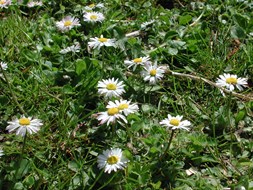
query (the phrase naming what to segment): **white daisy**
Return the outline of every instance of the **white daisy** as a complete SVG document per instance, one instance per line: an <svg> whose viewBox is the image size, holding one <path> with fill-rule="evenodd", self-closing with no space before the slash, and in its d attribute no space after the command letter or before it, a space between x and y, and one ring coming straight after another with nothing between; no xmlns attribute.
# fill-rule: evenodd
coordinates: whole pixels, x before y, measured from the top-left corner
<svg viewBox="0 0 253 190"><path fill-rule="evenodd" d="M89 11L91 11L96 8L103 8L104 6L104 4L102 3L95 4L93 3L89 5L84 7L84 10Z"/></svg>
<svg viewBox="0 0 253 190"><path fill-rule="evenodd" d="M8 67L7 63L4 62L0 62L1 68L4 70L6 70Z"/></svg>
<svg viewBox="0 0 253 190"><path fill-rule="evenodd" d="M105 96L106 97L110 98L113 97L119 97L125 92L124 87L125 86L122 81L118 82L118 79L114 80L114 78L110 79L106 79L108 80L103 79L103 80L98 82L98 93Z"/></svg>
<svg viewBox="0 0 253 190"><path fill-rule="evenodd" d="M4 151L0 149L0 157L4 155Z"/></svg>
<svg viewBox="0 0 253 190"><path fill-rule="evenodd" d="M100 49L102 46L106 46L108 47L113 46L111 47L116 47L115 43L115 39L112 39L104 38L102 34L100 37L100 38L96 37L94 38L90 38L90 40L92 41L88 42L88 46L91 48L96 48Z"/></svg>
<svg viewBox="0 0 253 190"><path fill-rule="evenodd" d="M83 14L84 20L84 21L89 22L102 22L105 18L103 14L99 12L85 12L84 16Z"/></svg>
<svg viewBox="0 0 253 190"><path fill-rule="evenodd" d="M135 70L138 64L139 65L144 65L144 63L148 62L150 58L148 57L150 56L145 56L147 57L142 57L136 58L132 60L125 60L124 62L128 67L129 68L133 66L133 70Z"/></svg>
<svg viewBox="0 0 253 190"><path fill-rule="evenodd" d="M69 31L70 30L75 26L80 26L79 21L77 18L69 16L67 16L60 21L56 22L56 25L59 30L63 32Z"/></svg>
<svg viewBox="0 0 253 190"><path fill-rule="evenodd" d="M18 135L25 136L25 135L27 132L31 134L36 133L40 130L40 127L44 124L38 119L32 119L32 117L26 117L22 116L20 119L16 119L7 123L10 124L6 127L6 131L7 129L9 133L15 131L16 129L16 135Z"/></svg>
<svg viewBox="0 0 253 190"><path fill-rule="evenodd" d="M235 85L237 89L241 91L242 89L243 91L243 87L247 87L247 78L238 78L237 75L227 74L222 74L224 75L219 75L220 78L217 79L216 85L221 86L219 87L224 87L230 91L232 91L235 89Z"/></svg>
<svg viewBox="0 0 253 190"><path fill-rule="evenodd" d="M75 53L76 52L80 52L80 46L79 42L75 42L74 45L67 47L59 51L61 52L58 53L65 54L69 52L71 52Z"/></svg>
<svg viewBox="0 0 253 190"><path fill-rule="evenodd" d="M166 129L172 128L172 130L178 129L182 129L189 130L187 127L191 125L190 121L186 120L182 121L180 120L184 117L182 116L176 115L178 116L174 117L169 114L168 113L168 118L165 119L160 122L160 124L166 127L168 128Z"/></svg>
<svg viewBox="0 0 253 190"><path fill-rule="evenodd" d="M0 0L0 8L8 8L9 5L11 5L11 0Z"/></svg>
<svg viewBox="0 0 253 190"><path fill-rule="evenodd" d="M146 70L142 71L143 78L144 76L144 81L149 81L149 83L153 85L157 83L158 80L162 80L160 79L162 78L164 73L165 73L165 69L164 71L163 67L157 67L157 64L152 65L151 63L146 63L144 67L144 69Z"/></svg>
<svg viewBox="0 0 253 190"><path fill-rule="evenodd" d="M42 6L43 5L42 1L31 1L27 3L27 5L29 8L37 6Z"/></svg>
<svg viewBox="0 0 253 190"><path fill-rule="evenodd" d="M1 68L4 70L6 70L8 67L7 63L1 62L0 61ZM3 74L1 73L2 71L0 68L0 77L3 77Z"/></svg>
<svg viewBox="0 0 253 190"><path fill-rule="evenodd" d="M124 100L120 99L122 100L115 100L115 102L111 101L109 101L107 107L105 108L114 108L114 107L118 108L118 109L120 113L123 112L125 116L129 115L129 114L137 112L138 110L139 109L137 104L135 103L131 104L131 101Z"/></svg>
<svg viewBox="0 0 253 190"><path fill-rule="evenodd" d="M120 148L117 148L113 149L108 149L102 152L104 153L98 156L97 164L98 162L98 168L100 169L104 169L104 171L109 173L110 175L111 171L117 172L115 171L123 169L125 168L128 161L124 156L121 149Z"/></svg>
<svg viewBox="0 0 253 190"><path fill-rule="evenodd" d="M121 124L123 124L118 120L121 119L126 123L127 123L127 121L124 115L121 114L119 109L116 107L110 107L112 108L108 108L107 111L98 113L97 119L100 121L101 121L100 124L101 125L107 122L107 126L108 125L111 123L115 123L116 121Z"/></svg>

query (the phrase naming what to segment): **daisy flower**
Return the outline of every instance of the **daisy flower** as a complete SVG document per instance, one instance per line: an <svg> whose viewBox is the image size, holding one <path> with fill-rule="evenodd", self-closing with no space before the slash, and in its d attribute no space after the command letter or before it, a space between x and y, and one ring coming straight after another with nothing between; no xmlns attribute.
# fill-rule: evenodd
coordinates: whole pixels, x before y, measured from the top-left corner
<svg viewBox="0 0 253 190"><path fill-rule="evenodd" d="M5 70L9 67L8 66L6 63L2 62L0 62L1 67L4 71ZM1 72L2 70L0 68L0 77L3 77L3 74Z"/></svg>
<svg viewBox="0 0 253 190"><path fill-rule="evenodd" d="M79 21L77 18L69 16L67 16L60 21L56 22L56 25L59 30L63 32L69 31L70 30L75 26L80 26Z"/></svg>
<svg viewBox="0 0 253 190"><path fill-rule="evenodd" d="M119 81L119 83L117 78L116 81L113 77L112 79L103 80L98 82L98 93L105 96L106 97L110 98L113 97L120 97L122 93L124 93L125 92L124 87L125 86L122 81Z"/></svg>
<svg viewBox="0 0 253 190"><path fill-rule="evenodd" d="M96 8L103 8L104 6L104 4L102 3L95 4L93 3L89 5L84 7L85 10L87 11L91 11Z"/></svg>
<svg viewBox="0 0 253 190"><path fill-rule="evenodd" d="M4 155L4 151L0 149L0 157Z"/></svg>
<svg viewBox="0 0 253 190"><path fill-rule="evenodd" d="M168 128L166 129L172 128L172 130L179 129L184 129L188 131L190 129L186 128L191 125L190 121L187 120L181 121L183 117L183 116L176 115L178 116L174 117L169 114L168 113L168 118L165 119L160 122L160 124L166 127Z"/></svg>
<svg viewBox="0 0 253 190"><path fill-rule="evenodd" d="M42 1L31 1L27 3L27 5L29 8L37 6L42 6L43 5Z"/></svg>
<svg viewBox="0 0 253 190"><path fill-rule="evenodd" d="M114 108L114 107L118 108L119 112L121 113L123 112L125 116L129 115L129 114L137 112L138 110L139 109L137 104L135 103L131 104L131 101L124 100L120 99L122 100L115 100L115 102L111 101L109 101L107 107L105 108Z"/></svg>
<svg viewBox="0 0 253 190"><path fill-rule="evenodd" d="M16 130L16 135L18 135L25 136L27 132L31 134L36 133L41 129L39 128L43 125L41 121L42 120L36 119L32 119L32 117L26 117L22 116L20 119L16 119L7 123L10 124L6 127L6 131L7 129L9 133L10 133Z"/></svg>
<svg viewBox="0 0 253 190"><path fill-rule="evenodd" d="M216 84L217 85L221 87L224 87L230 91L232 91L236 88L241 91L242 89L243 91L243 87L247 87L247 78L238 78L237 75L227 74L222 74L224 75L219 75L219 79L218 77ZM221 89L222 94L224 95L223 91Z"/></svg>
<svg viewBox="0 0 253 190"><path fill-rule="evenodd" d="M67 47L59 51L61 52L58 53L65 54L69 52L74 52L72 53L79 52L80 52L80 44L77 42L75 42L74 45Z"/></svg>
<svg viewBox="0 0 253 190"><path fill-rule="evenodd" d="M106 172L110 174L111 172L112 171L117 172L115 171L123 169L125 168L128 161L123 155L122 151L120 148L117 148L113 149L108 149L102 152L104 153L98 156L97 164L98 162L98 168L100 169L104 169L105 174Z"/></svg>
<svg viewBox="0 0 253 190"><path fill-rule="evenodd" d="M111 123L115 123L116 121L121 124L123 124L118 120L121 119L126 123L127 123L127 121L124 115L121 114L120 110L116 107L110 107L112 108L108 108L107 111L98 113L97 120L101 121L100 124L101 125L107 122L107 126Z"/></svg>
<svg viewBox="0 0 253 190"><path fill-rule="evenodd" d="M109 46L115 47L115 39L112 39L104 38L102 34L100 37L100 38L96 37L94 38L90 38L90 40L92 41L88 42L88 46L91 48L96 48L100 49L103 46L111 47Z"/></svg>
<svg viewBox="0 0 253 190"><path fill-rule="evenodd" d="M94 22L92 23L97 22L102 22L105 18L103 14L98 12L85 12L84 16L83 14L84 20L86 22Z"/></svg>
<svg viewBox="0 0 253 190"><path fill-rule="evenodd" d="M157 67L157 64L152 65L151 63L146 63L144 67L144 69L146 70L142 71L143 78L144 76L144 81L149 81L149 83L153 85L157 83L158 80L162 80L160 79L162 78L164 73L165 73L165 69L164 71L163 67Z"/></svg>
<svg viewBox="0 0 253 190"><path fill-rule="evenodd" d="M8 67L7 63L4 62L0 62L1 68L4 70L6 70Z"/></svg>
<svg viewBox="0 0 253 190"><path fill-rule="evenodd" d="M135 70L138 64L139 65L144 65L144 63L148 62L150 58L148 57L150 56L145 56L147 57L142 57L136 58L132 60L125 60L124 62L128 67L129 68L133 66L133 70Z"/></svg>
<svg viewBox="0 0 253 190"><path fill-rule="evenodd" d="M8 8L9 5L11 5L11 0L0 0L0 8Z"/></svg>

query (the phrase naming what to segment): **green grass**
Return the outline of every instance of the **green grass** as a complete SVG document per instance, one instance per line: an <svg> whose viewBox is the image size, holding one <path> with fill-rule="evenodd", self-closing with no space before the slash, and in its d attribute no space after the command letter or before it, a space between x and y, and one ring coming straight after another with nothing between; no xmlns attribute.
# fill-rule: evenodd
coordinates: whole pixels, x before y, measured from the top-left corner
<svg viewBox="0 0 253 190"><path fill-rule="evenodd" d="M253 189L253 132L253 95L252 88L253 64L252 60L253 48L253 34L252 3L232 1L223 2L216 0L204 2L176 1L171 9L162 6L162 1L124 1L120 0L104 1L105 8L95 10L105 14L105 20L100 23L88 23L83 21L83 7L92 3L85 0L79 1L57 1L53 2L45 0L42 7L27 8L26 1L20 5L14 2L6 9L0 9L0 61L8 63L8 70L1 70L0 85L0 147L5 153L0 159L0 189L113 189L118 190L147 189L195 189ZM100 125L95 114L105 111L109 100L98 94L97 82L112 77L117 78L125 83L125 92L121 97L139 105L139 112L127 116L127 124ZM168 68L162 80L155 85L151 85L143 80L141 66L134 71L126 67L123 61L150 55L151 61ZM97 158L105 149L120 148L129 161L126 168L109 174L98 168ZM248 87L238 94L228 93L223 97L218 88L214 85L196 77L201 77L215 83L220 74L229 73L248 78ZM23 115L42 119L43 125L38 133L21 137L7 131L8 122ZM191 122L190 131L182 130L167 130L159 124L168 114L181 116ZM75 27L64 34L56 29L56 22L69 14L79 19L81 26ZM117 48L103 46L100 50L87 48L90 38L101 36L108 38L116 38ZM70 46L79 41L81 47L80 52L63 54L58 53L62 49ZM153 19L153 23L141 29L141 24ZM125 35L139 30L139 35L127 37ZM174 75L171 71L180 73Z"/></svg>

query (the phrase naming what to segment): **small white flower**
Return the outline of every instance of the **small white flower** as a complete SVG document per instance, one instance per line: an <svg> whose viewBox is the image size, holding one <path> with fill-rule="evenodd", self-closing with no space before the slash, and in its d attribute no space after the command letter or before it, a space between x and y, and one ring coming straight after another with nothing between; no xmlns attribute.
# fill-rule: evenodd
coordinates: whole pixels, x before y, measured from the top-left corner
<svg viewBox="0 0 253 190"><path fill-rule="evenodd" d="M98 168L100 169L104 169L105 174L106 172L110 174L111 172L112 171L117 172L115 171L123 169L125 168L128 161L124 156L121 149L119 148L117 148L113 149L108 149L102 152L104 153L98 156L97 164L98 162Z"/></svg>
<svg viewBox="0 0 253 190"><path fill-rule="evenodd" d="M101 121L100 122L99 124L101 125L107 122L107 126L108 125L111 123L115 124L113 123L117 122L121 124L122 125L123 125L120 120L121 118L126 124L127 122L127 121L125 117L120 111L117 107L111 107L113 108L108 108L107 111L98 113L97 120Z"/></svg>
<svg viewBox="0 0 253 190"><path fill-rule="evenodd" d="M79 21L77 18L69 16L67 16L60 21L56 22L56 25L59 30L63 32L69 31L70 30L75 26L80 26Z"/></svg>
<svg viewBox="0 0 253 190"><path fill-rule="evenodd" d="M72 53L80 52L80 44L77 42L75 42L74 45L67 47L59 51L61 52L58 53L65 54L69 52L74 52Z"/></svg>
<svg viewBox="0 0 253 190"><path fill-rule="evenodd" d="M104 4L102 3L95 4L93 3L89 5L84 7L84 10L89 11L91 11L96 8L103 8L104 6Z"/></svg>
<svg viewBox="0 0 253 190"><path fill-rule="evenodd" d="M115 44L115 39L112 39L104 38L102 34L100 37L100 38L96 37L94 38L90 38L90 40L92 41L88 42L88 46L91 48L95 48L93 49L97 48L99 49L103 46L107 46L108 47L113 46L111 47L116 47Z"/></svg>
<svg viewBox="0 0 253 190"><path fill-rule="evenodd" d="M243 91L243 87L247 87L247 78L238 78L237 75L227 74L222 74L224 75L219 75L219 77L216 82L216 86L217 85L221 87L224 87L230 91L232 91L236 88L241 91L242 89ZM221 89L222 94L224 95L223 91Z"/></svg>
<svg viewBox="0 0 253 190"><path fill-rule="evenodd" d="M149 83L153 85L157 83L159 79L160 81L161 79L162 78L164 73L165 73L165 69L164 71L163 67L157 67L157 64L152 65L151 63L146 63L144 67L144 69L146 70L142 71L143 78L144 76L144 81L149 81Z"/></svg>
<svg viewBox="0 0 253 190"><path fill-rule="evenodd" d="M38 6L42 6L43 5L42 1L31 1L27 3L27 6L31 8L32 7Z"/></svg>
<svg viewBox="0 0 253 190"><path fill-rule="evenodd" d="M122 81L118 82L118 79L114 80L114 78L110 79L106 79L108 80L103 79L103 80L98 82L98 93L105 96L106 97L110 98L113 97L119 97L125 92L124 87L125 86Z"/></svg>
<svg viewBox="0 0 253 190"><path fill-rule="evenodd" d="M120 113L123 112L125 116L129 115L129 114L137 112L139 108L138 109L138 105L134 103L132 104L131 105L131 101L124 100L120 99L122 100L115 100L115 102L111 101L109 101L107 107L105 108L116 108L114 107L118 108L118 109Z"/></svg>
<svg viewBox="0 0 253 190"><path fill-rule="evenodd" d="M160 122L160 124L166 127L167 127L167 129L171 128L172 130L179 129L184 129L188 131L190 129L186 128L191 125L190 121L187 120L181 121L183 117L183 116L176 115L178 116L174 117L169 114L168 113L168 118L165 119Z"/></svg>
<svg viewBox="0 0 253 190"><path fill-rule="evenodd" d="M83 14L84 20L86 22L102 22L105 18L103 14L98 12L85 12L84 16Z"/></svg>
<svg viewBox="0 0 253 190"><path fill-rule="evenodd" d="M10 6L12 1L10 0L0 0L0 8L8 8L9 4Z"/></svg>
<svg viewBox="0 0 253 190"><path fill-rule="evenodd" d="M138 65L144 65L144 63L148 62L150 58L148 57L150 56L145 56L147 57L142 57L136 58L132 60L125 60L124 62L128 67L129 68L133 66L133 70L135 70Z"/></svg>
<svg viewBox="0 0 253 190"><path fill-rule="evenodd" d="M0 157L4 155L4 151L0 149Z"/></svg>
<svg viewBox="0 0 253 190"><path fill-rule="evenodd" d="M18 135L25 136L25 135L27 132L31 134L36 133L40 130L40 127L44 124L38 119L32 119L32 117L26 117L22 116L20 119L16 119L7 123L10 124L6 127L6 131L7 129L9 133L10 133L16 130L16 135Z"/></svg>
<svg viewBox="0 0 253 190"><path fill-rule="evenodd" d="M6 63L2 62L0 62L1 67L4 71L5 70L9 67L8 66ZM4 77L3 76L2 72L1 74L2 70L0 68L0 77Z"/></svg>
<svg viewBox="0 0 253 190"><path fill-rule="evenodd" d="M7 63L4 62L0 62L1 68L4 70L6 70L8 67Z"/></svg>

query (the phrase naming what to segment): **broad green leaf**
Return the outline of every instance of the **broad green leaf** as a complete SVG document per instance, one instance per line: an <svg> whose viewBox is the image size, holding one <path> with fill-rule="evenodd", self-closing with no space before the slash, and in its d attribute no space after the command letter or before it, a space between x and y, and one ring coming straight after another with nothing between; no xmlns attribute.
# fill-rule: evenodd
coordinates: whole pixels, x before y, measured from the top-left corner
<svg viewBox="0 0 253 190"><path fill-rule="evenodd" d="M76 73L79 75L84 71L86 70L86 62L83 60L79 59L75 62L76 68Z"/></svg>

